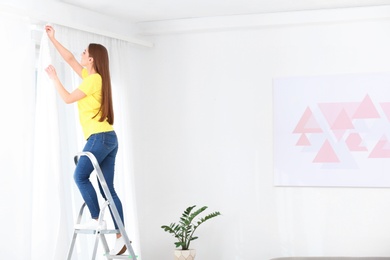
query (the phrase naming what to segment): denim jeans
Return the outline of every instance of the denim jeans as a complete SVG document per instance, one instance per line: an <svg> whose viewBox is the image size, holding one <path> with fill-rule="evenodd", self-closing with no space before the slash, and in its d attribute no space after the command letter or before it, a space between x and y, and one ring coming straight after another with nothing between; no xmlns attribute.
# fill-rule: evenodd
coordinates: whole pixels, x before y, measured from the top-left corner
<svg viewBox="0 0 390 260"><path fill-rule="evenodd" d="M88 139L83 151L86 152L91 152L96 158L102 171L118 212L123 223L124 223L122 204L114 188L114 176L115 160L118 149L118 143L115 131L111 131L109 132L104 132L91 135ZM76 166L74 174L74 179L87 206L91 214L92 218L96 219L99 217L100 209L96 192L92 184L89 179L91 174L94 169L91 162L87 156L81 156ZM106 201L107 199L98 180L99 189L101 194ZM116 222L114 221L115 228L118 229Z"/></svg>

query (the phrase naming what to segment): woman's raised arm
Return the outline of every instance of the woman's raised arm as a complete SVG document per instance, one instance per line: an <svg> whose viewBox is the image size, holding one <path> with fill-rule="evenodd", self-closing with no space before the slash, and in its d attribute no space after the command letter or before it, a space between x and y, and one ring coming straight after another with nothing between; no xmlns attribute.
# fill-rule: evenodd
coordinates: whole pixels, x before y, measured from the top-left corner
<svg viewBox="0 0 390 260"><path fill-rule="evenodd" d="M57 40L55 37L55 31L53 27L49 25L46 25L45 28L46 34L47 32L48 37L62 57L81 78L82 76L82 71L83 67L82 66L76 59L72 53L67 49L59 42Z"/></svg>

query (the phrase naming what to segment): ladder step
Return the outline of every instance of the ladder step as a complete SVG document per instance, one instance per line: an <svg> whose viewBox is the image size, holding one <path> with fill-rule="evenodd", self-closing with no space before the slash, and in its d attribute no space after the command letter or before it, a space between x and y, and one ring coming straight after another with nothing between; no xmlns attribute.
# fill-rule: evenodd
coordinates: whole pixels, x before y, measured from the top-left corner
<svg viewBox="0 0 390 260"><path fill-rule="evenodd" d="M113 255L105 254L104 256L109 259L132 259L132 256L130 255ZM135 257L138 258L138 256Z"/></svg>
<svg viewBox="0 0 390 260"><path fill-rule="evenodd" d="M98 230L100 231L89 229L75 229L74 232L80 234L97 234L95 233L102 234L115 234L119 233L119 231L115 229L105 230Z"/></svg>

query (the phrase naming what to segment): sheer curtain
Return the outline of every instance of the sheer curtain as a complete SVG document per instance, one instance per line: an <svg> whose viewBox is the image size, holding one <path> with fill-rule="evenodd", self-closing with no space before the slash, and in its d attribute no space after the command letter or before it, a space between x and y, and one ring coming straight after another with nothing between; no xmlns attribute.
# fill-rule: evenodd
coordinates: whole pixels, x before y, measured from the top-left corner
<svg viewBox="0 0 390 260"><path fill-rule="evenodd" d="M36 107L36 118L34 142L37 144L34 151L33 185L31 239L31 259L64 259L70 243L74 223L83 200L73 181L74 164L72 159L76 153L82 150L85 143L78 120L76 104L66 105L59 97L51 83L47 78L44 68L50 64L54 65L65 87L70 91L78 87L80 80L54 49L47 36L43 34L40 50L40 56L38 66L38 77ZM119 148L116 166L115 186L123 204L125 217L125 225L129 236L132 240L135 252L140 256L139 238L137 224L137 216L133 183L131 145L131 137L128 103L126 99L129 73L126 68L128 68L131 56L131 45L121 41L64 27L55 25L56 38L79 59L83 50L92 42L103 44L108 50L110 57L110 67L112 80L115 121L114 127L117 133L119 141ZM73 259L88 259L92 250L93 237L80 235ZM112 226L110 214L107 210L106 218ZM115 235L107 241L111 244L115 241ZM89 211L85 210L86 216L89 216Z"/></svg>
<svg viewBox="0 0 390 260"><path fill-rule="evenodd" d="M31 195L31 181L32 153L33 145L32 141L35 92L34 71L34 45L31 39L31 31L29 23L25 19L0 12L0 34L2 35L0 43L0 73L2 98L0 104L0 109L2 113L1 128L0 173L0 203L2 208L0 214L2 237L0 246L2 259L29 259L30 255Z"/></svg>
<svg viewBox="0 0 390 260"><path fill-rule="evenodd" d="M66 200L63 195L62 183L68 180L66 172L61 164L61 153L65 143L61 143L59 123L63 117L60 113L60 103L56 91L48 77L43 73L43 69L52 63L48 40L45 34L41 41L37 71L37 85L34 136L33 170L32 193L32 222L31 231L32 259L43 259L45 255L51 259L59 259L61 254L66 254L66 243L62 243L63 246L59 247L55 244L56 240L61 241L66 241L68 234L67 230L72 228L66 221L67 217L65 209L69 207L69 200Z"/></svg>

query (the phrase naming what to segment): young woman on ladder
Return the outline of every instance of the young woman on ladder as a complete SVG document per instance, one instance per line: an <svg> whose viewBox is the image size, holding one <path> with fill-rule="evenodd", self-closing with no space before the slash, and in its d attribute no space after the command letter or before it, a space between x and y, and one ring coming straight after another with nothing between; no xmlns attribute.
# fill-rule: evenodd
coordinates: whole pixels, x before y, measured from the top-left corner
<svg viewBox="0 0 390 260"><path fill-rule="evenodd" d="M55 68L51 65L46 68L46 72L54 84L61 98L68 104L77 102L80 122L83 130L84 136L87 141L83 150L85 152L91 152L96 158L103 173L116 207L123 223L124 223L122 203L115 191L113 183L114 179L114 172L116 155L118 150L118 143L116 134L113 128L114 118L112 99L111 84L108 53L106 48L99 44L91 43L84 51L81 57L81 61L79 63L72 53L59 43L55 37L55 29L51 26L46 26L45 30L51 42L62 57L78 75L82 78L82 82L79 87L72 92L67 91L59 80ZM85 155L79 158L74 174L74 179L87 206L91 214L92 219L88 222L75 227L81 229L96 229L98 225L98 220L100 209L96 192L89 178L94 168L91 162ZM116 255L123 254L126 250L126 245L120 233L118 232L115 247L109 254ZM105 195L99 182L100 191L105 200ZM116 222L114 221L115 228L118 229Z"/></svg>

